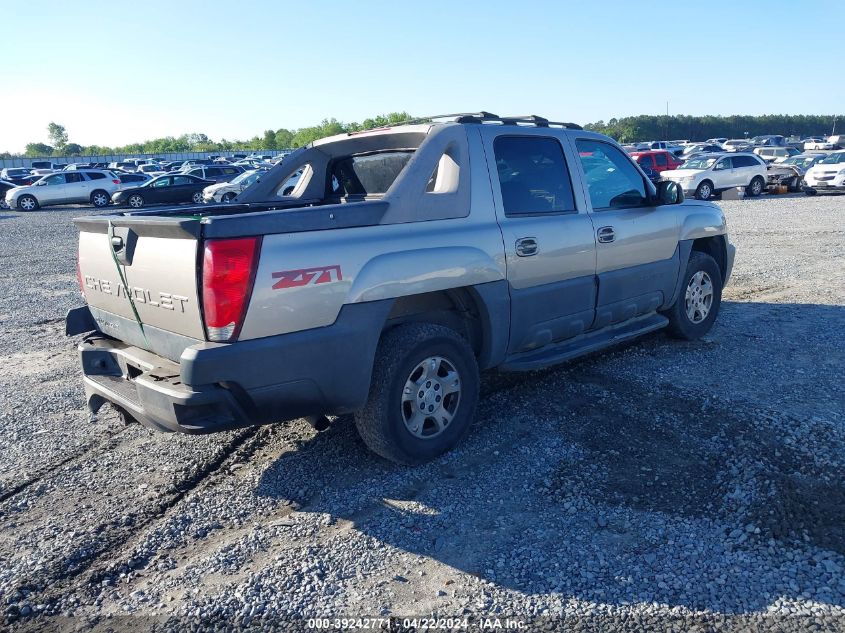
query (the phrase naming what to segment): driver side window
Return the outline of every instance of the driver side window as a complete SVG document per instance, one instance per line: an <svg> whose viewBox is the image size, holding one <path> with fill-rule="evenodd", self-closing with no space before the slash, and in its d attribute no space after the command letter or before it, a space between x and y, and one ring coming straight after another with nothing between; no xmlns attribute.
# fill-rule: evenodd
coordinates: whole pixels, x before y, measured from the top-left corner
<svg viewBox="0 0 845 633"><path fill-rule="evenodd" d="M597 140L579 139L576 143L586 180L593 209L598 210L645 206L649 203L645 182L640 172L636 169L627 155L613 145Z"/></svg>

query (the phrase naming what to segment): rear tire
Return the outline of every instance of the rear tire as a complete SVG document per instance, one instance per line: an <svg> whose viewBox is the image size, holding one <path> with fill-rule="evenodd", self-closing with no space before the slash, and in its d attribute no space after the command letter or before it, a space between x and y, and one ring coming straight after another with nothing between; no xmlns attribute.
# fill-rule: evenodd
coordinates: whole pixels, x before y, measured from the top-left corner
<svg viewBox="0 0 845 633"><path fill-rule="evenodd" d="M372 451L393 462L408 465L420 464L433 459L456 446L468 432L477 407L479 388L479 372L474 353L466 340L452 329L439 325L423 323L398 325L383 335L376 352L368 401L364 408L354 415L356 426L364 442Z"/></svg>
<svg viewBox="0 0 845 633"><path fill-rule="evenodd" d="M234 192L228 192L222 196L221 201L224 203L230 203L235 199L236 195Z"/></svg>
<svg viewBox="0 0 845 633"><path fill-rule="evenodd" d="M194 192L192 196L192 202L195 204L203 204L203 196L202 192Z"/></svg>
<svg viewBox="0 0 845 633"><path fill-rule="evenodd" d="M40 205L35 197L27 194L20 197L17 202L17 206L18 210L23 211L33 211L38 209Z"/></svg>
<svg viewBox="0 0 845 633"><path fill-rule="evenodd" d="M101 190L97 190L91 193L90 200L91 204L95 207L100 208L107 206L111 201L110 197L107 192Z"/></svg>
<svg viewBox="0 0 845 633"><path fill-rule="evenodd" d="M759 176L755 176L750 183L746 188L746 195L749 197L755 197L760 196L763 191L765 187L765 183L763 179Z"/></svg>
<svg viewBox="0 0 845 633"><path fill-rule="evenodd" d="M705 180L697 186L695 193L695 197L700 200L708 200L712 197L713 193L713 184L709 181Z"/></svg>
<svg viewBox="0 0 845 633"><path fill-rule="evenodd" d="M792 184L788 188L790 192L796 193L801 192L801 176L797 176L792 180Z"/></svg>
<svg viewBox="0 0 845 633"><path fill-rule="evenodd" d="M720 269L712 257L699 251L692 251L684 275L680 293L672 307L664 313L669 319L668 330L671 336L685 340L695 340L705 335L711 328L718 314L721 302L722 278Z"/></svg>

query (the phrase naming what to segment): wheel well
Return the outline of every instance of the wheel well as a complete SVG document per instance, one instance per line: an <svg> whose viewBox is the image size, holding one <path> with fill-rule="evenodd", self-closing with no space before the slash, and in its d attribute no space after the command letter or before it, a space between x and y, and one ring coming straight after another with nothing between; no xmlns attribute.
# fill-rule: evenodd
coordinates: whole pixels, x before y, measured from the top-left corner
<svg viewBox="0 0 845 633"><path fill-rule="evenodd" d="M448 290L426 293L401 297L396 299L388 316L382 333L402 323L417 322L435 323L451 328L467 339L476 355L480 355L483 339L483 335L479 309L474 294L466 287Z"/></svg>
<svg viewBox="0 0 845 633"><path fill-rule="evenodd" d="M698 251L710 255L716 262L719 267L723 283L725 278L727 262L726 249L724 240L724 236L715 236L708 238L701 238L694 240L692 247L692 251Z"/></svg>

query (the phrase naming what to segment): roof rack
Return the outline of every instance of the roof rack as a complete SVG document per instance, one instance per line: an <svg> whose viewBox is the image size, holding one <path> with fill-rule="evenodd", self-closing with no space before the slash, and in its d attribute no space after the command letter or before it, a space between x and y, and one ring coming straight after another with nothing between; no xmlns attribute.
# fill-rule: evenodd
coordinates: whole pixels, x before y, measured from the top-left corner
<svg viewBox="0 0 845 633"><path fill-rule="evenodd" d="M496 123L504 125L533 125L537 127L559 127L579 130L584 128L576 124L564 122L555 122L536 115L529 115L504 117L484 111L469 113L460 113L436 115L411 119L390 125L405 125L409 124L431 122L438 119L449 119L453 122L468 124L473 123L479 124L486 123Z"/></svg>

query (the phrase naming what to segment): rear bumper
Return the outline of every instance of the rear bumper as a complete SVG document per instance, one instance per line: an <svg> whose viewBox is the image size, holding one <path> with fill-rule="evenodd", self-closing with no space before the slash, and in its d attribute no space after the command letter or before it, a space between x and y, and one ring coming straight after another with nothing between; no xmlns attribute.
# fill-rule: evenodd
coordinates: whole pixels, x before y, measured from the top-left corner
<svg viewBox="0 0 845 633"><path fill-rule="evenodd" d="M299 332L229 344L201 343L186 347L177 362L96 332L86 337L78 346L88 407L95 412L107 401L124 409L145 426L160 430L197 434L217 432L247 426L287 420L309 415L351 412L363 406L367 398L374 355L381 329L393 302L388 300L344 306L334 325ZM84 315L86 308L68 314L67 333L78 333L91 323Z"/></svg>

